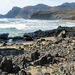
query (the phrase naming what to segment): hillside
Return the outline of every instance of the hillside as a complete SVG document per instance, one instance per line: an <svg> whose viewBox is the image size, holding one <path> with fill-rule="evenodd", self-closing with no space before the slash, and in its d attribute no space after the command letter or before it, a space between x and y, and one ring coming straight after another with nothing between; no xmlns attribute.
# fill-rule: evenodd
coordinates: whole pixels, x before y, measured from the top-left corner
<svg viewBox="0 0 75 75"><path fill-rule="evenodd" d="M48 6L43 4L39 4L34 6L29 6L22 8L17 7L13 7L8 13L4 15L0 15L1 19L2 17L5 18L29 18L32 14L33 13L37 12L38 11L50 10L50 6Z"/></svg>
<svg viewBox="0 0 75 75"><path fill-rule="evenodd" d="M72 3L64 3L61 5L52 7L44 4L38 4L34 6L27 6L22 8L18 7L13 7L9 12L4 15L0 14L0 18L30 18L33 13L40 11L47 11L46 13L47 16L45 17L49 17L49 13L48 15L47 12L51 10L52 10L53 13L53 11L57 13L58 12L54 10L64 10L75 9L75 3L74 2ZM43 17L44 17L44 16L43 15Z"/></svg>
<svg viewBox="0 0 75 75"><path fill-rule="evenodd" d="M46 11L42 11L35 13L31 16L31 19L45 19L56 20L61 19L70 20L74 20L75 18L75 10L71 9L73 10L56 10Z"/></svg>
<svg viewBox="0 0 75 75"><path fill-rule="evenodd" d="M13 7L12 10L11 10L5 15L3 15L7 18L13 18L17 16L18 12L20 12L21 8L17 7Z"/></svg>

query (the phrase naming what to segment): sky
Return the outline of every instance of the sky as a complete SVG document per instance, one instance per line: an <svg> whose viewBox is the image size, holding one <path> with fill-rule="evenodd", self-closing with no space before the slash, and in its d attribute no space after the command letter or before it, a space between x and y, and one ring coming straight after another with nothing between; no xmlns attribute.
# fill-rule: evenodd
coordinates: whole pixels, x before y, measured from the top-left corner
<svg viewBox="0 0 75 75"><path fill-rule="evenodd" d="M67 2L72 3L70 2L75 2L75 0L0 0L0 14L5 14L15 6L21 7L22 8L26 6L40 4L40 3L45 4L50 6L54 6L61 5L63 3Z"/></svg>

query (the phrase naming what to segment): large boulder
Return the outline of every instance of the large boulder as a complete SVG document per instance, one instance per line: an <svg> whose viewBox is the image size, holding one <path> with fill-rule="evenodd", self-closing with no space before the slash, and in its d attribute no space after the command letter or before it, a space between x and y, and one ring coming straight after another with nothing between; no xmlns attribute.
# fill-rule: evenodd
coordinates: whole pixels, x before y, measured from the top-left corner
<svg viewBox="0 0 75 75"><path fill-rule="evenodd" d="M16 65L14 65L12 71L14 73L18 73L20 71L20 67Z"/></svg>
<svg viewBox="0 0 75 75"><path fill-rule="evenodd" d="M52 54L47 54L49 55L45 55L38 59L39 60L34 61L34 65L39 65L43 66L43 65L51 63L52 65L53 59L55 62L54 58L55 57L50 55Z"/></svg>
<svg viewBox="0 0 75 75"><path fill-rule="evenodd" d="M64 29L58 29L55 34L55 37L60 38L65 38L66 36L67 31Z"/></svg>
<svg viewBox="0 0 75 75"><path fill-rule="evenodd" d="M7 58L3 58L2 62L1 60L0 68L4 71L8 72L8 73L12 72L13 67L12 60L9 59L8 61Z"/></svg>
<svg viewBox="0 0 75 75"><path fill-rule="evenodd" d="M37 51L31 54L31 57L32 61L39 59L40 53L38 51L37 49Z"/></svg>
<svg viewBox="0 0 75 75"><path fill-rule="evenodd" d="M29 41L33 41L32 37L29 36L24 34L23 36L22 36L24 40Z"/></svg>
<svg viewBox="0 0 75 75"><path fill-rule="evenodd" d="M23 40L23 37L19 36L16 36L11 38L13 41Z"/></svg>
<svg viewBox="0 0 75 75"><path fill-rule="evenodd" d="M8 38L9 33L2 33L4 34L0 34L0 39L7 40Z"/></svg>
<svg viewBox="0 0 75 75"><path fill-rule="evenodd" d="M39 65L43 66L43 65L47 64L47 57L46 56L42 56L41 58L35 61L34 60L34 65Z"/></svg>

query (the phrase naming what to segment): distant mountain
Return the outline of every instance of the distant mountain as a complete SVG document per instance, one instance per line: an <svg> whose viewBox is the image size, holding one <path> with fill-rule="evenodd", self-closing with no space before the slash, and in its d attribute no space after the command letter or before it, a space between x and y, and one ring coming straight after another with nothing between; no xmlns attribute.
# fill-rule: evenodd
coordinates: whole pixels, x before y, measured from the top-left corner
<svg viewBox="0 0 75 75"><path fill-rule="evenodd" d="M32 14L31 19L49 19L53 20L54 18L54 20L59 19L66 19L71 20L69 19L74 20L75 18L75 3L64 3L61 5L53 7L48 11L43 11L37 12Z"/></svg>
<svg viewBox="0 0 75 75"><path fill-rule="evenodd" d="M0 15L0 17L11 18L29 18L32 14L33 13L40 11L49 10L50 10L51 7L43 4L39 4L34 6L29 6L22 8L17 7L13 7L8 13L4 15Z"/></svg>
<svg viewBox="0 0 75 75"><path fill-rule="evenodd" d="M66 2L66 3L61 4L63 5L56 6L51 9L55 10L62 10L71 9L75 9L75 2L71 3Z"/></svg>
<svg viewBox="0 0 75 75"><path fill-rule="evenodd" d="M19 11L20 13L21 8L17 7L13 7L12 10L11 10L5 15L3 15L7 18L15 18L17 15Z"/></svg>
<svg viewBox="0 0 75 75"><path fill-rule="evenodd" d="M32 14L33 13L40 11L49 10L50 10L51 7L43 4L37 4L39 5L32 6L28 6L21 9L21 10L16 17L29 18Z"/></svg>
<svg viewBox="0 0 75 75"><path fill-rule="evenodd" d="M64 3L61 5L52 7L44 4L40 4L33 6L29 6L22 8L17 7L13 7L7 14L3 15L0 14L0 18L30 18L33 13L40 11L48 11L53 10L51 11L56 10L62 10L71 9L75 9L75 3Z"/></svg>

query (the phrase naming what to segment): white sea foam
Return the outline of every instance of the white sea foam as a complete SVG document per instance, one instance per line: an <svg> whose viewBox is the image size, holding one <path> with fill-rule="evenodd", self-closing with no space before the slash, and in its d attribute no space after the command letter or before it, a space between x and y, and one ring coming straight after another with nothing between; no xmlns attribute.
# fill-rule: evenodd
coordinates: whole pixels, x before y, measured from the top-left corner
<svg viewBox="0 0 75 75"><path fill-rule="evenodd" d="M64 27L69 26L67 27L75 26L75 23L71 22L67 22L56 20L58 21L54 20L37 20L23 19L17 19L11 18L13 19L8 19L4 18L6 19L0 19L0 33L8 33L12 35L20 35L24 33L33 32L40 29L43 30L50 30L55 29L59 26L66 26Z"/></svg>

